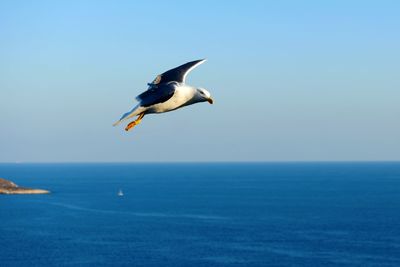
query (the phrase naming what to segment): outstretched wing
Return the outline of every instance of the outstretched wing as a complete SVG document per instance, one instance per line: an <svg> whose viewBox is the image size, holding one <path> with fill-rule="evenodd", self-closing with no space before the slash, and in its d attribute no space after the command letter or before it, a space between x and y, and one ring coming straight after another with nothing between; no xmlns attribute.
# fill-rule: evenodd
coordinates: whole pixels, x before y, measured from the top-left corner
<svg viewBox="0 0 400 267"><path fill-rule="evenodd" d="M148 84L150 86L149 89L150 91L153 86L156 86L163 83L167 83L173 81L180 83L184 83L187 75L192 69L206 61L205 59L200 59L202 60L196 60L182 65L167 71L157 76L152 82Z"/></svg>
<svg viewBox="0 0 400 267"><path fill-rule="evenodd" d="M170 83L162 84L158 86L151 87L146 91L137 96L136 98L140 103L141 106L146 107L157 104L165 102L170 99L173 95L174 94L177 83L171 82Z"/></svg>

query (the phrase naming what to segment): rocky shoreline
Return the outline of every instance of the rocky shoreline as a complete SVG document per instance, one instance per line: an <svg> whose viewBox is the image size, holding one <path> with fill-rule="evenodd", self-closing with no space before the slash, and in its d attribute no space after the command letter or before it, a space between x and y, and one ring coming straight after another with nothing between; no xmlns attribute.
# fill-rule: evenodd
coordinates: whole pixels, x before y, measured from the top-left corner
<svg viewBox="0 0 400 267"><path fill-rule="evenodd" d="M40 189L34 189L30 188L20 187L14 183L5 179L1 178L0 179L0 194L49 194L50 192L51 191Z"/></svg>

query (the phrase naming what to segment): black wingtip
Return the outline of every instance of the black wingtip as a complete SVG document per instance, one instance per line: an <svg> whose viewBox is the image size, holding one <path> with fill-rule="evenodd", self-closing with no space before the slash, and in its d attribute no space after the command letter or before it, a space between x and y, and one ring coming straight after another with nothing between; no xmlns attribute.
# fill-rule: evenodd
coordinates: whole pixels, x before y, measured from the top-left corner
<svg viewBox="0 0 400 267"><path fill-rule="evenodd" d="M200 62L206 61L208 59L204 58L203 59L193 60L194 61L189 61L181 65L182 66L186 65L187 64L196 64Z"/></svg>

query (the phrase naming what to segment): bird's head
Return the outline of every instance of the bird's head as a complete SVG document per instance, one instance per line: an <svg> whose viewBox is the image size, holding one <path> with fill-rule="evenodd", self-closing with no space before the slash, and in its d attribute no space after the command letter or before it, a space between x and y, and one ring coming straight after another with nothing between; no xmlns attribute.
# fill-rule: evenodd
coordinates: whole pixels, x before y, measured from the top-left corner
<svg viewBox="0 0 400 267"><path fill-rule="evenodd" d="M211 104L213 104L213 100L210 93L206 89L202 88L197 88L196 97L198 102L206 102L206 101L210 103Z"/></svg>

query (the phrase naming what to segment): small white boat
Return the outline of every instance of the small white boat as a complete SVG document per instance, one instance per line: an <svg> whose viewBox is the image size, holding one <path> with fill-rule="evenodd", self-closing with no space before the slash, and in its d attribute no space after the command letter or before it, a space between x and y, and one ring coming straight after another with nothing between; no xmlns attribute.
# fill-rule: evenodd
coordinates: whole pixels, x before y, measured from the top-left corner
<svg viewBox="0 0 400 267"><path fill-rule="evenodd" d="M118 193L118 196L123 196L124 195L121 189L120 189Z"/></svg>

